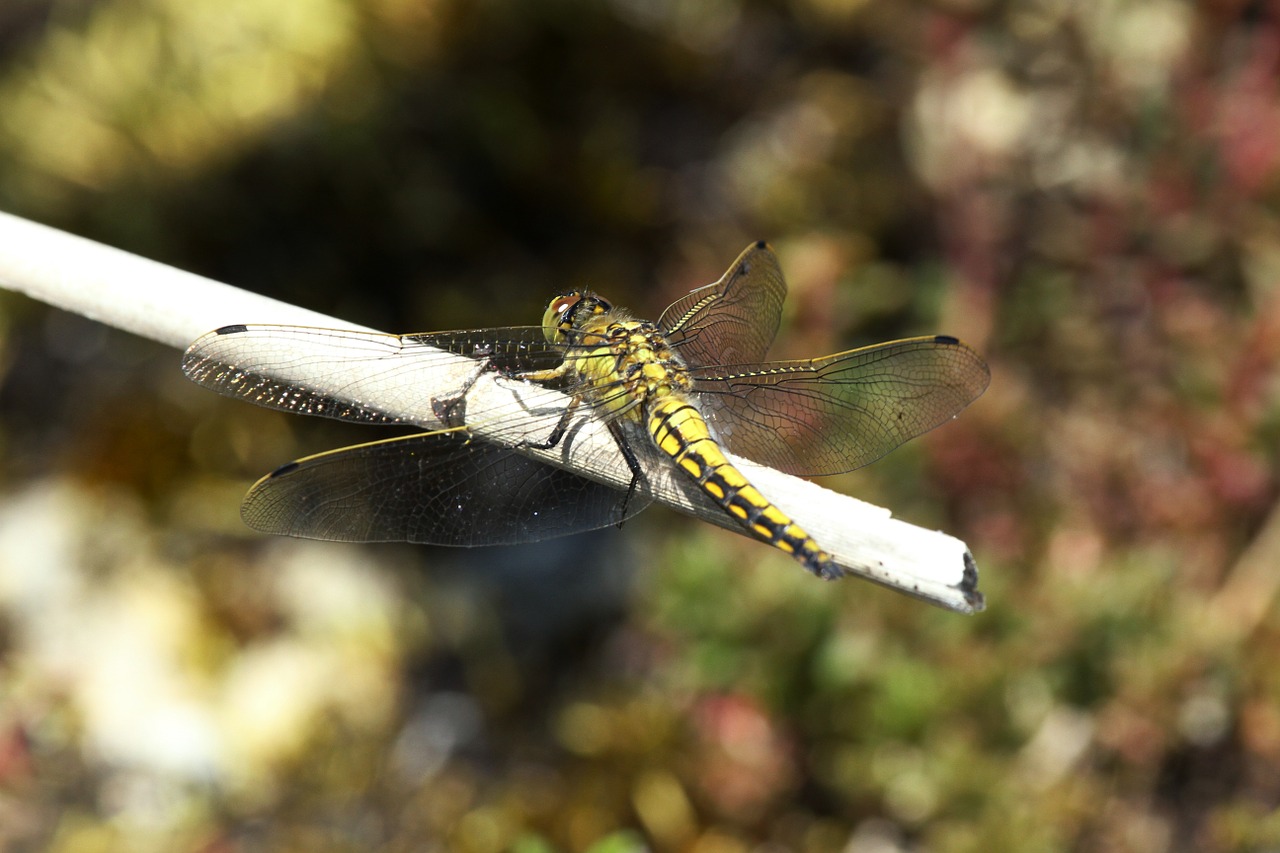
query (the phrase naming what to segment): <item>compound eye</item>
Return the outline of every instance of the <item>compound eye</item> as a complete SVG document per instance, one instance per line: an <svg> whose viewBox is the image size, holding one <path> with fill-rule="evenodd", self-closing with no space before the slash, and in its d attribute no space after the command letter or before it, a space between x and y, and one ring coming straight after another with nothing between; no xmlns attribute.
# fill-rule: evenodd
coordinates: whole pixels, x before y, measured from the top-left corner
<svg viewBox="0 0 1280 853"><path fill-rule="evenodd" d="M549 313L557 317L564 317L581 299L581 295L576 293L559 296L553 300L549 307Z"/></svg>

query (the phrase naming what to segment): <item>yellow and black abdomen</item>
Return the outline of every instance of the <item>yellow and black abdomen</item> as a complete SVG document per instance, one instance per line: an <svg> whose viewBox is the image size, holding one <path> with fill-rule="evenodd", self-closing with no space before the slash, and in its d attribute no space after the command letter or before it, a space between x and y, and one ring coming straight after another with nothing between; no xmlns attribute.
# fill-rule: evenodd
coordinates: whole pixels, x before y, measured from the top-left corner
<svg viewBox="0 0 1280 853"><path fill-rule="evenodd" d="M755 537L791 555L813 573L827 579L839 578L842 573L825 551L788 516L761 494L725 456L697 408L678 395L665 395L651 402L647 409L647 427L658 448L667 455L737 522Z"/></svg>
<svg viewBox="0 0 1280 853"><path fill-rule="evenodd" d="M791 555L814 574L827 579L839 578L843 572L809 534L758 491L726 457L713 437L705 419L688 398L691 382L686 368L654 323L632 320L611 310L597 311L574 323L571 333L560 332L574 343L560 371L585 378L594 407L607 417L633 417L643 421L655 444L733 519L751 535Z"/></svg>

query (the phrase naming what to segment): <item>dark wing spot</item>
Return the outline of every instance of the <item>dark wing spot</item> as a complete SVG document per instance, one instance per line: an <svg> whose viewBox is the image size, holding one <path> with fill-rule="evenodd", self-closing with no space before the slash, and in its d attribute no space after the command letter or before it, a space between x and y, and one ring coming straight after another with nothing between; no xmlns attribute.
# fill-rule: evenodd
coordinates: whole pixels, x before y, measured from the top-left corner
<svg viewBox="0 0 1280 853"><path fill-rule="evenodd" d="M247 326L243 324L235 324L231 325L227 325L216 329L214 333L218 335L229 335L242 333L247 331Z"/></svg>
<svg viewBox="0 0 1280 853"><path fill-rule="evenodd" d="M936 335L933 342L946 345L959 345L960 341L956 337L945 335Z"/></svg>
<svg viewBox="0 0 1280 853"><path fill-rule="evenodd" d="M284 476L290 473L299 467L296 461L281 466L271 473L270 477L273 478Z"/></svg>

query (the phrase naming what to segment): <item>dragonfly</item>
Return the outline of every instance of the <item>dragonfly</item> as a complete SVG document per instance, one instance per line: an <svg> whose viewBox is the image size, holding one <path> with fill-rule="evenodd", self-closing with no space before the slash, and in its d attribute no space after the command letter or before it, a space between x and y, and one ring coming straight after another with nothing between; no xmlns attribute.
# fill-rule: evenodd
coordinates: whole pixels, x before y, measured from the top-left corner
<svg viewBox="0 0 1280 853"><path fill-rule="evenodd" d="M637 319L590 290L570 290L553 297L540 325L400 335L276 325L229 325L202 336L183 354L184 375L213 391L275 409L365 424L405 424L403 416L334 392L348 376L374 372L412 399L415 387L448 356L475 360L471 383L486 372L560 392L566 401L549 431L502 443L482 436L464 409L468 384L457 394L429 401L441 428L343 448L292 461L259 480L245 496L240 513L248 526L262 532L334 541L399 541L462 547L526 543L623 523L651 503L643 460L673 466L747 534L783 551L817 576L833 580L844 572L820 544L754 486L728 456L729 452L797 476L826 476L855 470L951 419L986 390L991 375L980 355L952 336L932 335L880 343L815 359L764 361L780 324L787 286L775 253L764 241L748 246L718 281L692 291L669 306L656 323ZM597 481L531 455L572 441L574 422L589 418L603 422L632 475L627 488Z"/></svg>

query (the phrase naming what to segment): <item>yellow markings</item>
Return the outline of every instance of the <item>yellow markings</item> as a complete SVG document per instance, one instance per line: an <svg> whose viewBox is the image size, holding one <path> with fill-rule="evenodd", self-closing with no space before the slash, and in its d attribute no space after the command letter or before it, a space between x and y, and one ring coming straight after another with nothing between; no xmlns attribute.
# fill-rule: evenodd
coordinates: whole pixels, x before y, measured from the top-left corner
<svg viewBox="0 0 1280 853"><path fill-rule="evenodd" d="M728 461L715 443L707 438L696 442L695 451L706 467L716 470L724 469L729 470L734 470ZM745 485L745 480L728 482L736 488Z"/></svg>
<svg viewBox="0 0 1280 853"><path fill-rule="evenodd" d="M728 459L723 450L711 436L709 428L701 413L675 388L657 388L669 375L666 365L641 360L639 374L648 386L648 425L650 434L661 451L673 459L682 470L701 484L705 492L719 503L730 516L754 536L812 567L810 563L830 561L813 539L754 487Z"/></svg>
<svg viewBox="0 0 1280 853"><path fill-rule="evenodd" d="M757 489L745 483L739 492L739 497L754 508L758 513L766 515L767 519L776 524L785 524L791 520L781 515L781 520L777 517L767 517L767 511L773 508L771 503Z"/></svg>
<svg viewBox="0 0 1280 853"><path fill-rule="evenodd" d="M707 435L701 418L691 407L685 406L674 408L669 405L662 408L672 408L667 420L672 428L678 429L684 432L692 433L691 439L701 439ZM672 398L671 403L678 402Z"/></svg>
<svg viewBox="0 0 1280 853"><path fill-rule="evenodd" d="M673 457L677 455L683 447L679 437L672 432L668 431L658 439L658 447L665 453Z"/></svg>
<svg viewBox="0 0 1280 853"><path fill-rule="evenodd" d="M743 475L730 465L722 464L715 469L727 486L737 490L741 490L749 485Z"/></svg>
<svg viewBox="0 0 1280 853"><path fill-rule="evenodd" d="M775 506L771 504L767 504L761 508L761 514L768 520L778 526L784 526L790 524L791 519L783 513Z"/></svg>

